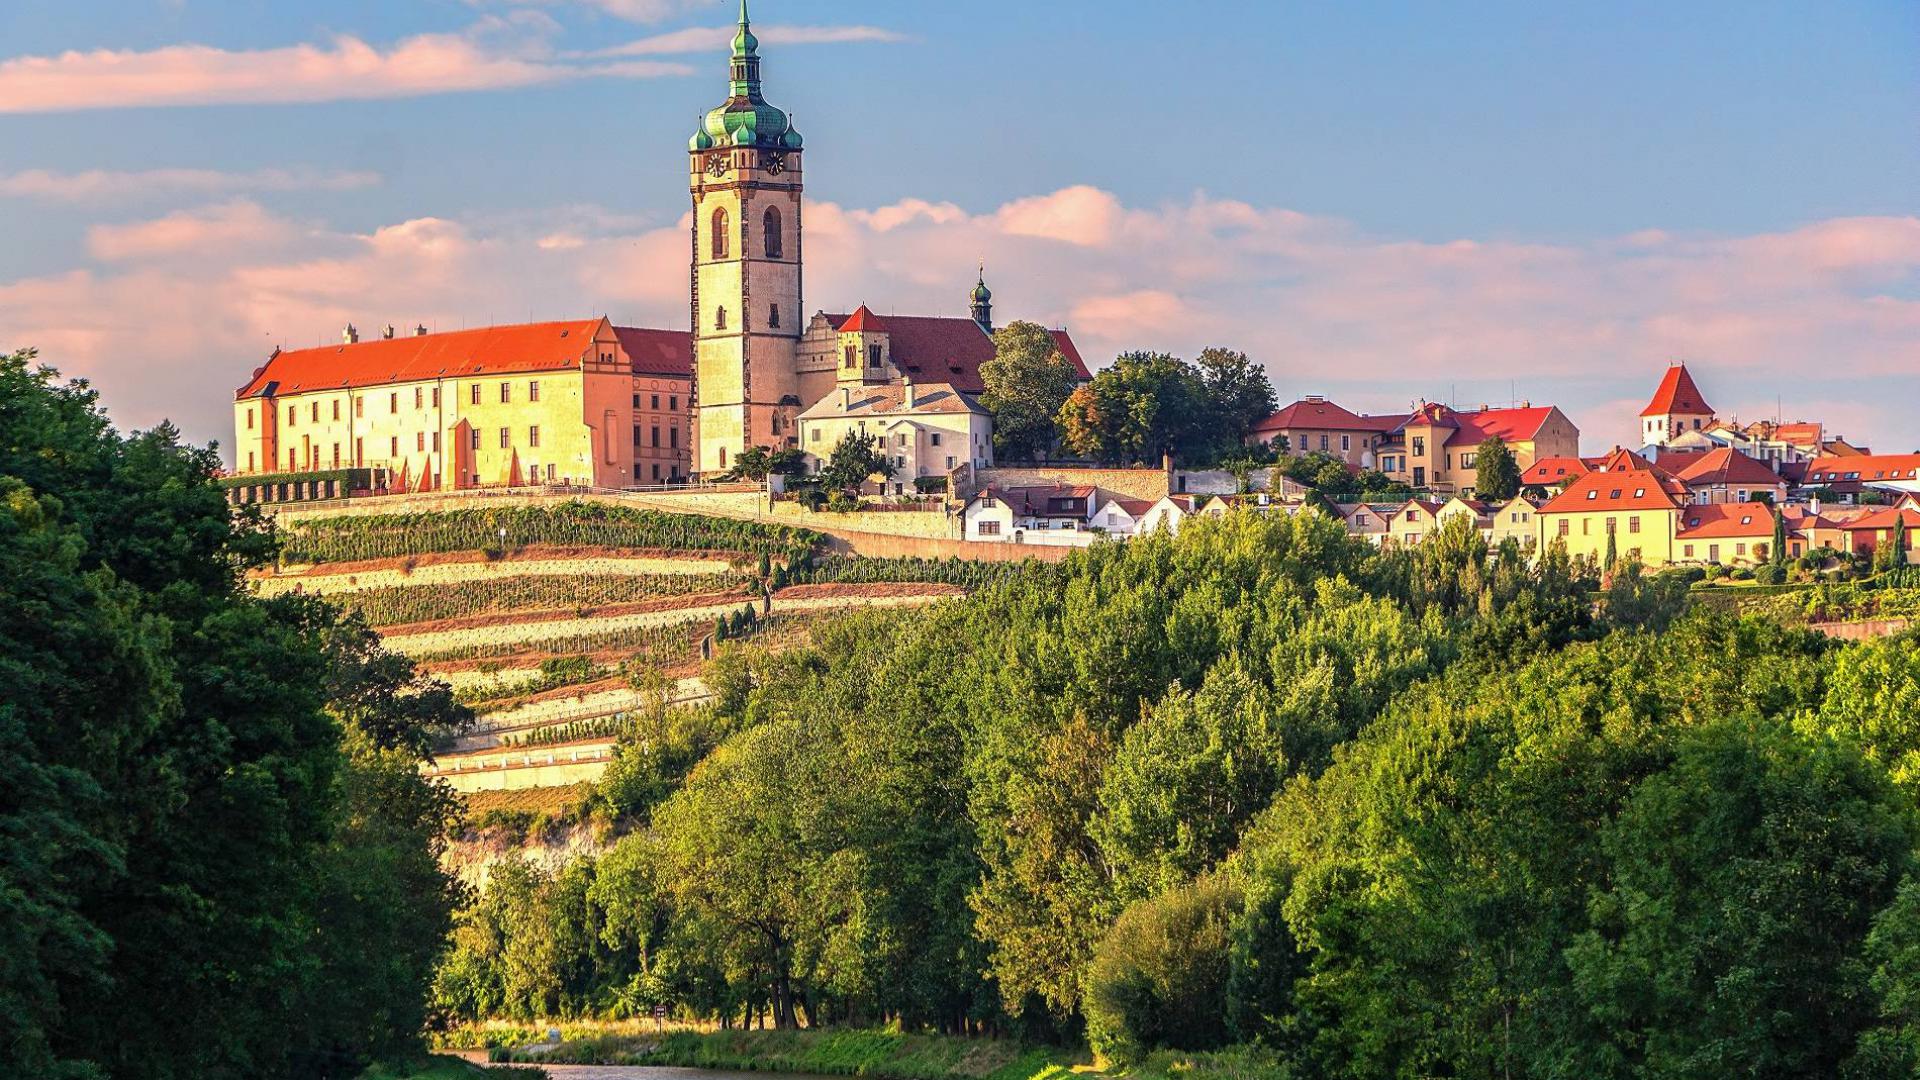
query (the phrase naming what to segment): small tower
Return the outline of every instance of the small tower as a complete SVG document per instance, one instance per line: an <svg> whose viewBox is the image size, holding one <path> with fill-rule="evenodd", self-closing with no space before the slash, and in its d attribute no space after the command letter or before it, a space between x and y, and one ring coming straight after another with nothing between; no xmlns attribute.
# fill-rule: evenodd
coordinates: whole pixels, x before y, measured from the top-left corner
<svg viewBox="0 0 1920 1080"><path fill-rule="evenodd" d="M970 294L970 311L973 321L980 326L983 331L991 335L994 329L992 322L992 294L984 282L984 263L980 268L978 282Z"/></svg>
<svg viewBox="0 0 1920 1080"><path fill-rule="evenodd" d="M1641 435L1645 445L1665 446L1686 431L1703 429L1711 425L1714 419L1714 411L1708 406L1684 364L1676 363L1669 367L1651 402L1641 413L1642 423Z"/></svg>
<svg viewBox="0 0 1920 1080"><path fill-rule="evenodd" d="M837 380L841 386L885 384L892 381L893 373L890 346L890 333L885 323L863 303L838 329L840 360Z"/></svg>

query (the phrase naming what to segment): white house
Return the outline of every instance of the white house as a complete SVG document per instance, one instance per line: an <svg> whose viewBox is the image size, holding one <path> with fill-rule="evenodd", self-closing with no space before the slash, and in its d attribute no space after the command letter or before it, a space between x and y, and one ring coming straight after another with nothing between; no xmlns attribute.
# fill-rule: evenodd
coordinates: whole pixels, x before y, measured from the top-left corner
<svg viewBox="0 0 1920 1080"><path fill-rule="evenodd" d="M799 415L799 436L811 473L822 470L837 445L849 433L877 436L894 473L885 486L885 493L904 494L911 492L917 479L948 476L963 463L978 469L992 466L992 418L975 400L946 383L917 384L904 381L890 384L863 386L842 385Z"/></svg>
<svg viewBox="0 0 1920 1080"><path fill-rule="evenodd" d="M1001 488L990 486L978 492L963 510L964 538L970 540L1044 543L1063 542L1078 544L1091 543L1096 536L1090 531L1098 489L1090 486L1058 485L1043 487Z"/></svg>
<svg viewBox="0 0 1920 1080"><path fill-rule="evenodd" d="M1090 522L1090 527L1104 530L1107 534L1118 537L1130 537L1138 531L1141 520L1150 512L1154 505L1153 500L1128 498L1119 496L1107 496L1099 505Z"/></svg>
<svg viewBox="0 0 1920 1080"><path fill-rule="evenodd" d="M1436 528L1443 527L1453 518L1465 518L1471 521L1475 529L1491 543L1494 526L1492 509L1487 503L1455 495L1442 505L1434 515Z"/></svg>
<svg viewBox="0 0 1920 1080"><path fill-rule="evenodd" d="M1134 532L1136 536L1149 534L1164 527L1170 534L1177 533L1184 519L1198 510L1198 497L1185 495L1168 495L1153 503L1141 517Z"/></svg>

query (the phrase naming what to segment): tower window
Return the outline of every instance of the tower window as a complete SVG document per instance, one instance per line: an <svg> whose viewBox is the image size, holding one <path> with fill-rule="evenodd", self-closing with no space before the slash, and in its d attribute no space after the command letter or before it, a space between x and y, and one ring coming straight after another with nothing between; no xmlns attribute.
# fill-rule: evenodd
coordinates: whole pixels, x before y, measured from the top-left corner
<svg viewBox="0 0 1920 1080"><path fill-rule="evenodd" d="M728 328L727 310L723 305L717 309L715 323L715 328L719 330L724 330Z"/></svg>
<svg viewBox="0 0 1920 1080"><path fill-rule="evenodd" d="M882 347L877 343L868 345L868 365L877 367L881 365L882 361Z"/></svg>
<svg viewBox="0 0 1920 1080"><path fill-rule="evenodd" d="M769 308L769 328L780 328L780 312L777 304L771 304Z"/></svg>
<svg viewBox="0 0 1920 1080"><path fill-rule="evenodd" d="M764 245L766 257L770 259L783 259L782 217L777 206L769 206L763 216Z"/></svg>
<svg viewBox="0 0 1920 1080"><path fill-rule="evenodd" d="M711 246L712 258L716 260L729 258L729 216L725 207L718 207L714 210L711 220Z"/></svg>
<svg viewBox="0 0 1920 1080"><path fill-rule="evenodd" d="M851 369L858 367L857 350L856 346L848 345L845 348L844 368Z"/></svg>

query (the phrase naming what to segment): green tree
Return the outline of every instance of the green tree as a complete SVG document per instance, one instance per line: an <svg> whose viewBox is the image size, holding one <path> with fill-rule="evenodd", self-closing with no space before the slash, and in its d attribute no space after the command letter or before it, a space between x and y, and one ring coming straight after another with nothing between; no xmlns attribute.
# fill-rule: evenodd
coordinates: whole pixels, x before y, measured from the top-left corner
<svg viewBox="0 0 1920 1080"><path fill-rule="evenodd" d="M251 512L235 513L212 480L219 463L212 451L183 446L171 426L125 437L111 429L85 384L63 383L24 352L0 360L0 540L0 717L9 781L0 806L0 915L7 1072L19 1075L181 1077L349 1076L417 1036L427 960L455 893L435 861L451 800L420 778L415 753L431 728L454 729L464 717L444 692L417 684L410 665L379 652L363 629L307 597L254 598L240 574L271 559L275 538ZM392 949L372 962L359 949ZM336 991L361 978L358 993Z"/></svg>
<svg viewBox="0 0 1920 1080"><path fill-rule="evenodd" d="M859 487L874 477L889 478L893 475L893 468L877 436L849 430L832 451L827 465L820 474L823 482L829 487L843 491Z"/></svg>
<svg viewBox="0 0 1920 1080"><path fill-rule="evenodd" d="M758 482L765 481L771 470L771 453L766 446L747 446L736 455L732 474L741 479Z"/></svg>
<svg viewBox="0 0 1920 1080"><path fill-rule="evenodd" d="M1700 1075L1835 1076L1875 1017L1861 956L1868 932L1914 864L1914 808L1893 793L1884 776L1847 748L1802 741L1771 725L1717 724L1682 739L1671 768L1639 785L1600 840L1610 868L1588 905L1591 928L1577 935L1567 955L1574 987L1592 1022L1587 1070L1591 1076Z"/></svg>
<svg viewBox="0 0 1920 1080"><path fill-rule="evenodd" d="M1769 564L1778 567L1784 567L1787 561L1787 536L1783 513L1779 506L1772 507L1773 529L1769 553Z"/></svg>
<svg viewBox="0 0 1920 1080"><path fill-rule="evenodd" d="M1113 365L1097 374L1092 382L1075 390L1057 415L1062 444L1073 453L1109 464L1157 463L1164 453L1183 458L1204 453L1215 437L1207 416L1206 387L1195 367L1166 353L1124 353Z"/></svg>
<svg viewBox="0 0 1920 1080"><path fill-rule="evenodd" d="M1500 436L1494 435L1482 442L1477 449L1475 461L1476 472L1475 493L1480 498L1496 502L1506 502L1518 494L1521 484L1520 471L1511 451Z"/></svg>
<svg viewBox="0 0 1920 1080"><path fill-rule="evenodd" d="M1893 524L1889 531L1889 536L1876 552L1874 563L1874 570L1881 571L1897 569L1907 565L1908 533L1906 522L1906 511L1897 509L1893 513Z"/></svg>
<svg viewBox="0 0 1920 1080"><path fill-rule="evenodd" d="M1264 366L1251 360L1244 352L1211 346L1200 353L1194 362L1203 386L1207 409L1216 425L1215 454L1232 454L1243 445L1255 425L1274 413L1278 407L1276 396Z"/></svg>
<svg viewBox="0 0 1920 1080"><path fill-rule="evenodd" d="M1032 322L1016 321L994 331L995 357L981 365L982 405L993 415L995 459L1012 462L1033 461L1048 453L1056 438L1055 418L1073 390L1076 374L1072 363L1064 356L1053 333Z"/></svg>
<svg viewBox="0 0 1920 1080"><path fill-rule="evenodd" d="M1119 1065L1133 1064L1153 1049L1209 1050L1224 1044L1232 1037L1226 1011L1234 926L1244 903L1238 887L1216 876L1133 905L1122 913L1097 947L1087 975L1086 1011L1089 1040L1096 1054Z"/></svg>

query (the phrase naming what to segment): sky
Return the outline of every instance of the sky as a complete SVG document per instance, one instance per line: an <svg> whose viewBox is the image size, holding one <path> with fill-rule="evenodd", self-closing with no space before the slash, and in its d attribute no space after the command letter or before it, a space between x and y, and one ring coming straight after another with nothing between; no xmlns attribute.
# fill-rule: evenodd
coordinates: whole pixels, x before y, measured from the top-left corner
<svg viewBox="0 0 1920 1080"><path fill-rule="evenodd" d="M983 260L999 318L1066 326L1095 366L1126 350L1242 349L1265 364L1283 401L1321 393L1361 412L1398 410L1416 401L1557 403L1576 420L1589 454L1635 440L1636 418L1669 362L1684 359L1721 415L1810 419L1883 452L1920 450L1920 9L1913 0L1296 2L1097 0L753 0L769 100L793 113L807 140L807 308L958 315ZM231 440L231 393L271 351L337 340L343 325L459 327L606 314L623 323L684 328L687 320L687 142L699 114L724 98L731 0L11 0L0 6L0 349L31 346L67 374L90 379L118 424L145 428L170 417L195 442Z"/></svg>

